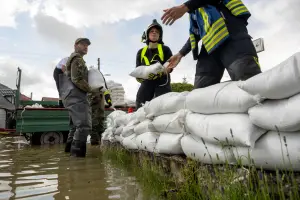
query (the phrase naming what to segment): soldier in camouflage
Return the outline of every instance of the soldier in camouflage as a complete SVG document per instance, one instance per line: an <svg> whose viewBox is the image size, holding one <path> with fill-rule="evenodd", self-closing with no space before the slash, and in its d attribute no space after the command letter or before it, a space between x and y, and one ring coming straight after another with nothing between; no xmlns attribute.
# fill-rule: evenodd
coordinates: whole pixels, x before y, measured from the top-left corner
<svg viewBox="0 0 300 200"><path fill-rule="evenodd" d="M92 127L91 140L90 138L91 145L99 145L100 143L102 134L105 130L105 115L104 110L105 112L105 108L104 97L108 107L112 107L112 103L108 88L107 87L106 82L105 84L106 90L104 93L100 91L96 93L89 93L88 96L89 101L92 111Z"/></svg>
<svg viewBox="0 0 300 200"><path fill-rule="evenodd" d="M70 152L71 156L80 157L85 157L86 153L86 145L87 137L91 132L92 127L91 118L91 112L87 96L88 93L95 93L99 92L102 88L92 90L88 83L88 70L83 57L87 53L90 43L89 39L85 38L78 38L75 42L74 46L75 50L70 56L67 61L65 70L64 75L60 75L59 82L60 80L60 87L62 99L66 109L68 109L70 118L70 130L66 144L65 148L65 152Z"/></svg>

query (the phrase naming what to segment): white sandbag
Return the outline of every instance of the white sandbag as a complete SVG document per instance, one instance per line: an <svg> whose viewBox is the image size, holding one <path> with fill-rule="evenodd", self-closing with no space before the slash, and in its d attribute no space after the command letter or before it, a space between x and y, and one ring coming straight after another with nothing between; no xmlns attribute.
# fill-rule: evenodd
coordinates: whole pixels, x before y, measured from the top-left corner
<svg viewBox="0 0 300 200"><path fill-rule="evenodd" d="M138 148L138 147L136 143L136 137L137 135L135 134L133 134L129 136L124 138L122 141L122 145L127 149L132 150L137 150Z"/></svg>
<svg viewBox="0 0 300 200"><path fill-rule="evenodd" d="M139 150L142 150L150 152L154 152L156 145L157 142L159 137L159 133L152 132L148 132L137 136L136 139L136 143L139 148Z"/></svg>
<svg viewBox="0 0 300 200"><path fill-rule="evenodd" d="M125 138L126 137L130 136L130 135L134 134L134 127L136 126L132 125L130 126L128 125L126 126L124 126L122 131L121 136Z"/></svg>
<svg viewBox="0 0 300 200"><path fill-rule="evenodd" d="M281 131L292 132L300 130L300 93L287 99L277 100L267 100L262 103L262 105L258 105L254 107L249 109L249 116L252 123L267 130L272 130L276 131L276 127Z"/></svg>
<svg viewBox="0 0 300 200"><path fill-rule="evenodd" d="M136 78L148 79L149 74L154 73L152 74L156 74L160 72L164 72L165 71L165 67L159 62L156 63L148 66L140 66L135 68L129 75Z"/></svg>
<svg viewBox="0 0 300 200"><path fill-rule="evenodd" d="M270 131L259 139L256 143L254 149L242 148L243 147L233 148L233 152L236 158L237 159L241 159L243 165L249 166L252 162L249 158L249 154L250 152L250 157L254 162L256 167L266 169L273 170L277 169L288 170L300 171L300 132L281 132L279 137L278 133L274 131ZM285 140L286 140L287 148L285 145Z"/></svg>
<svg viewBox="0 0 300 200"><path fill-rule="evenodd" d="M183 134L162 133L160 133L160 134L160 135L155 148L155 152L161 154L165 154L178 155L183 154L183 151L181 145L181 140L183 136Z"/></svg>
<svg viewBox="0 0 300 200"><path fill-rule="evenodd" d="M88 71L88 82L91 88L91 89L104 88L105 88L105 80L103 75L98 69L91 67Z"/></svg>
<svg viewBox="0 0 300 200"><path fill-rule="evenodd" d="M123 135L116 135L114 136L116 140L116 141L122 144L122 142L124 138L124 137L121 136Z"/></svg>
<svg viewBox="0 0 300 200"><path fill-rule="evenodd" d="M122 133L124 126L119 126L121 127L116 128L116 130L114 134L115 135L120 135Z"/></svg>
<svg viewBox="0 0 300 200"><path fill-rule="evenodd" d="M208 142L218 145L227 145L248 146L253 147L257 139L267 131L256 126L252 124L247 114L238 113L218 114L204 115L195 113L191 113L186 116L186 128L188 132L200 138L204 138Z"/></svg>
<svg viewBox="0 0 300 200"><path fill-rule="evenodd" d="M144 121L146 119L146 115L144 107L140 107L135 113L137 120L140 122Z"/></svg>
<svg viewBox="0 0 300 200"><path fill-rule="evenodd" d="M135 123L139 123L138 122L136 118L136 114L134 113L130 113L116 117L115 122L117 126L127 125L131 122L132 125L137 124Z"/></svg>
<svg viewBox="0 0 300 200"><path fill-rule="evenodd" d="M137 135L138 135L148 132L155 132L155 129L152 125L151 127L151 123L152 121L148 119L145 120L135 126L134 131Z"/></svg>
<svg viewBox="0 0 300 200"><path fill-rule="evenodd" d="M110 135L109 132L105 131L101 136L101 140L105 141L109 140Z"/></svg>
<svg viewBox="0 0 300 200"><path fill-rule="evenodd" d="M253 95L259 95L264 98L271 99L282 99L290 97L296 94L300 93L300 52L297 52L287 59L276 66L245 81L242 81L238 84L240 88L249 93Z"/></svg>
<svg viewBox="0 0 300 200"><path fill-rule="evenodd" d="M186 108L194 112L199 113L205 114L224 113L246 113L250 107L252 107L258 103L260 99L255 96L250 95L246 92L242 90L237 86L237 82L233 82L224 82L203 88L196 89L192 91L187 95L186 102Z"/></svg>
<svg viewBox="0 0 300 200"><path fill-rule="evenodd" d="M153 99L147 104L144 107L146 113L146 117L148 118L152 118L156 116L161 116L159 115L174 113L180 110L185 108L185 104L186 98L189 92L185 91L186 92L170 92L163 95L157 97Z"/></svg>
<svg viewBox="0 0 300 200"><path fill-rule="evenodd" d="M223 147L219 145L211 144L207 142L206 141L204 146L203 142L194 136L190 135L186 135L181 139L181 143L182 149L186 156L194 160L199 161L206 164L223 164L227 162L234 165L235 161L234 156L233 156L231 147Z"/></svg>
<svg viewBox="0 0 300 200"><path fill-rule="evenodd" d="M184 133L185 131L184 125L185 121L186 114L189 113L190 113L190 111L183 109L175 113L171 114L166 114L155 117L152 123L151 123L157 132L173 133L177 134L178 133Z"/></svg>
<svg viewBox="0 0 300 200"><path fill-rule="evenodd" d="M126 115L126 112L119 110L115 110L117 111L114 111L107 116L106 119L107 125L112 127L115 126L119 126L121 125L117 125L115 121L117 117L124 115Z"/></svg>

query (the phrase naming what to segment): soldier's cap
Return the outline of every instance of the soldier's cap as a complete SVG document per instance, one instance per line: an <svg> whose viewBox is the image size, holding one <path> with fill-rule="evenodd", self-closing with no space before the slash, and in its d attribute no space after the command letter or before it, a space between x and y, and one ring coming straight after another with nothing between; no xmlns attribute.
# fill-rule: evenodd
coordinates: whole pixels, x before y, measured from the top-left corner
<svg viewBox="0 0 300 200"><path fill-rule="evenodd" d="M77 40L76 38L75 45L79 43L80 42L86 42L89 46L91 44L90 40L87 38L78 38Z"/></svg>

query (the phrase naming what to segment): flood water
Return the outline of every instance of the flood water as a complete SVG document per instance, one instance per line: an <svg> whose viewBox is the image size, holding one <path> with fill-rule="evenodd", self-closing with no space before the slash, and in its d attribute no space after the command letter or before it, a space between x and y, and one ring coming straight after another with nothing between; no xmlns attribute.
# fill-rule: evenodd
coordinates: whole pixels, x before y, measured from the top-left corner
<svg viewBox="0 0 300 200"><path fill-rule="evenodd" d="M103 200L110 199L126 199L130 200L139 199L149 199L142 196L142 192L134 176L123 169L115 168L109 159L102 157L99 147L92 147L88 145L87 158L71 158L68 154L64 153L64 145L48 146L31 146L24 144L24 138L12 138L6 137L0 139L0 199L23 199L30 200L34 199L45 200L55 199L60 200L69 200L67 199L82 200L99 199Z"/></svg>

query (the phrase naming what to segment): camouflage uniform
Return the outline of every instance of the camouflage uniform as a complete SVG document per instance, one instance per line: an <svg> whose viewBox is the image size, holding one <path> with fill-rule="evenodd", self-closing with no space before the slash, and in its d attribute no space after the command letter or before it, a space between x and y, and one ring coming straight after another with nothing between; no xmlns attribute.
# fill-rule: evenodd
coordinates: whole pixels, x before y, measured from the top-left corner
<svg viewBox="0 0 300 200"><path fill-rule="evenodd" d="M65 78L62 78L62 83L60 83L61 87L62 99L66 109L68 109L70 118L70 130L67 141L65 150L66 152L70 151L72 155L82 157L84 157L86 153L86 143L87 137L91 132L92 127L91 118L91 112L87 97L87 93L91 92L91 89L88 83L88 70L82 56L78 53L73 52L69 58L66 64Z"/></svg>
<svg viewBox="0 0 300 200"><path fill-rule="evenodd" d="M92 110L92 125L91 140L91 144L99 144L99 141L101 141L101 136L105 129L105 112L104 114L105 109L104 100L104 96L103 92L98 92L96 93L89 93L88 96L89 103Z"/></svg>

